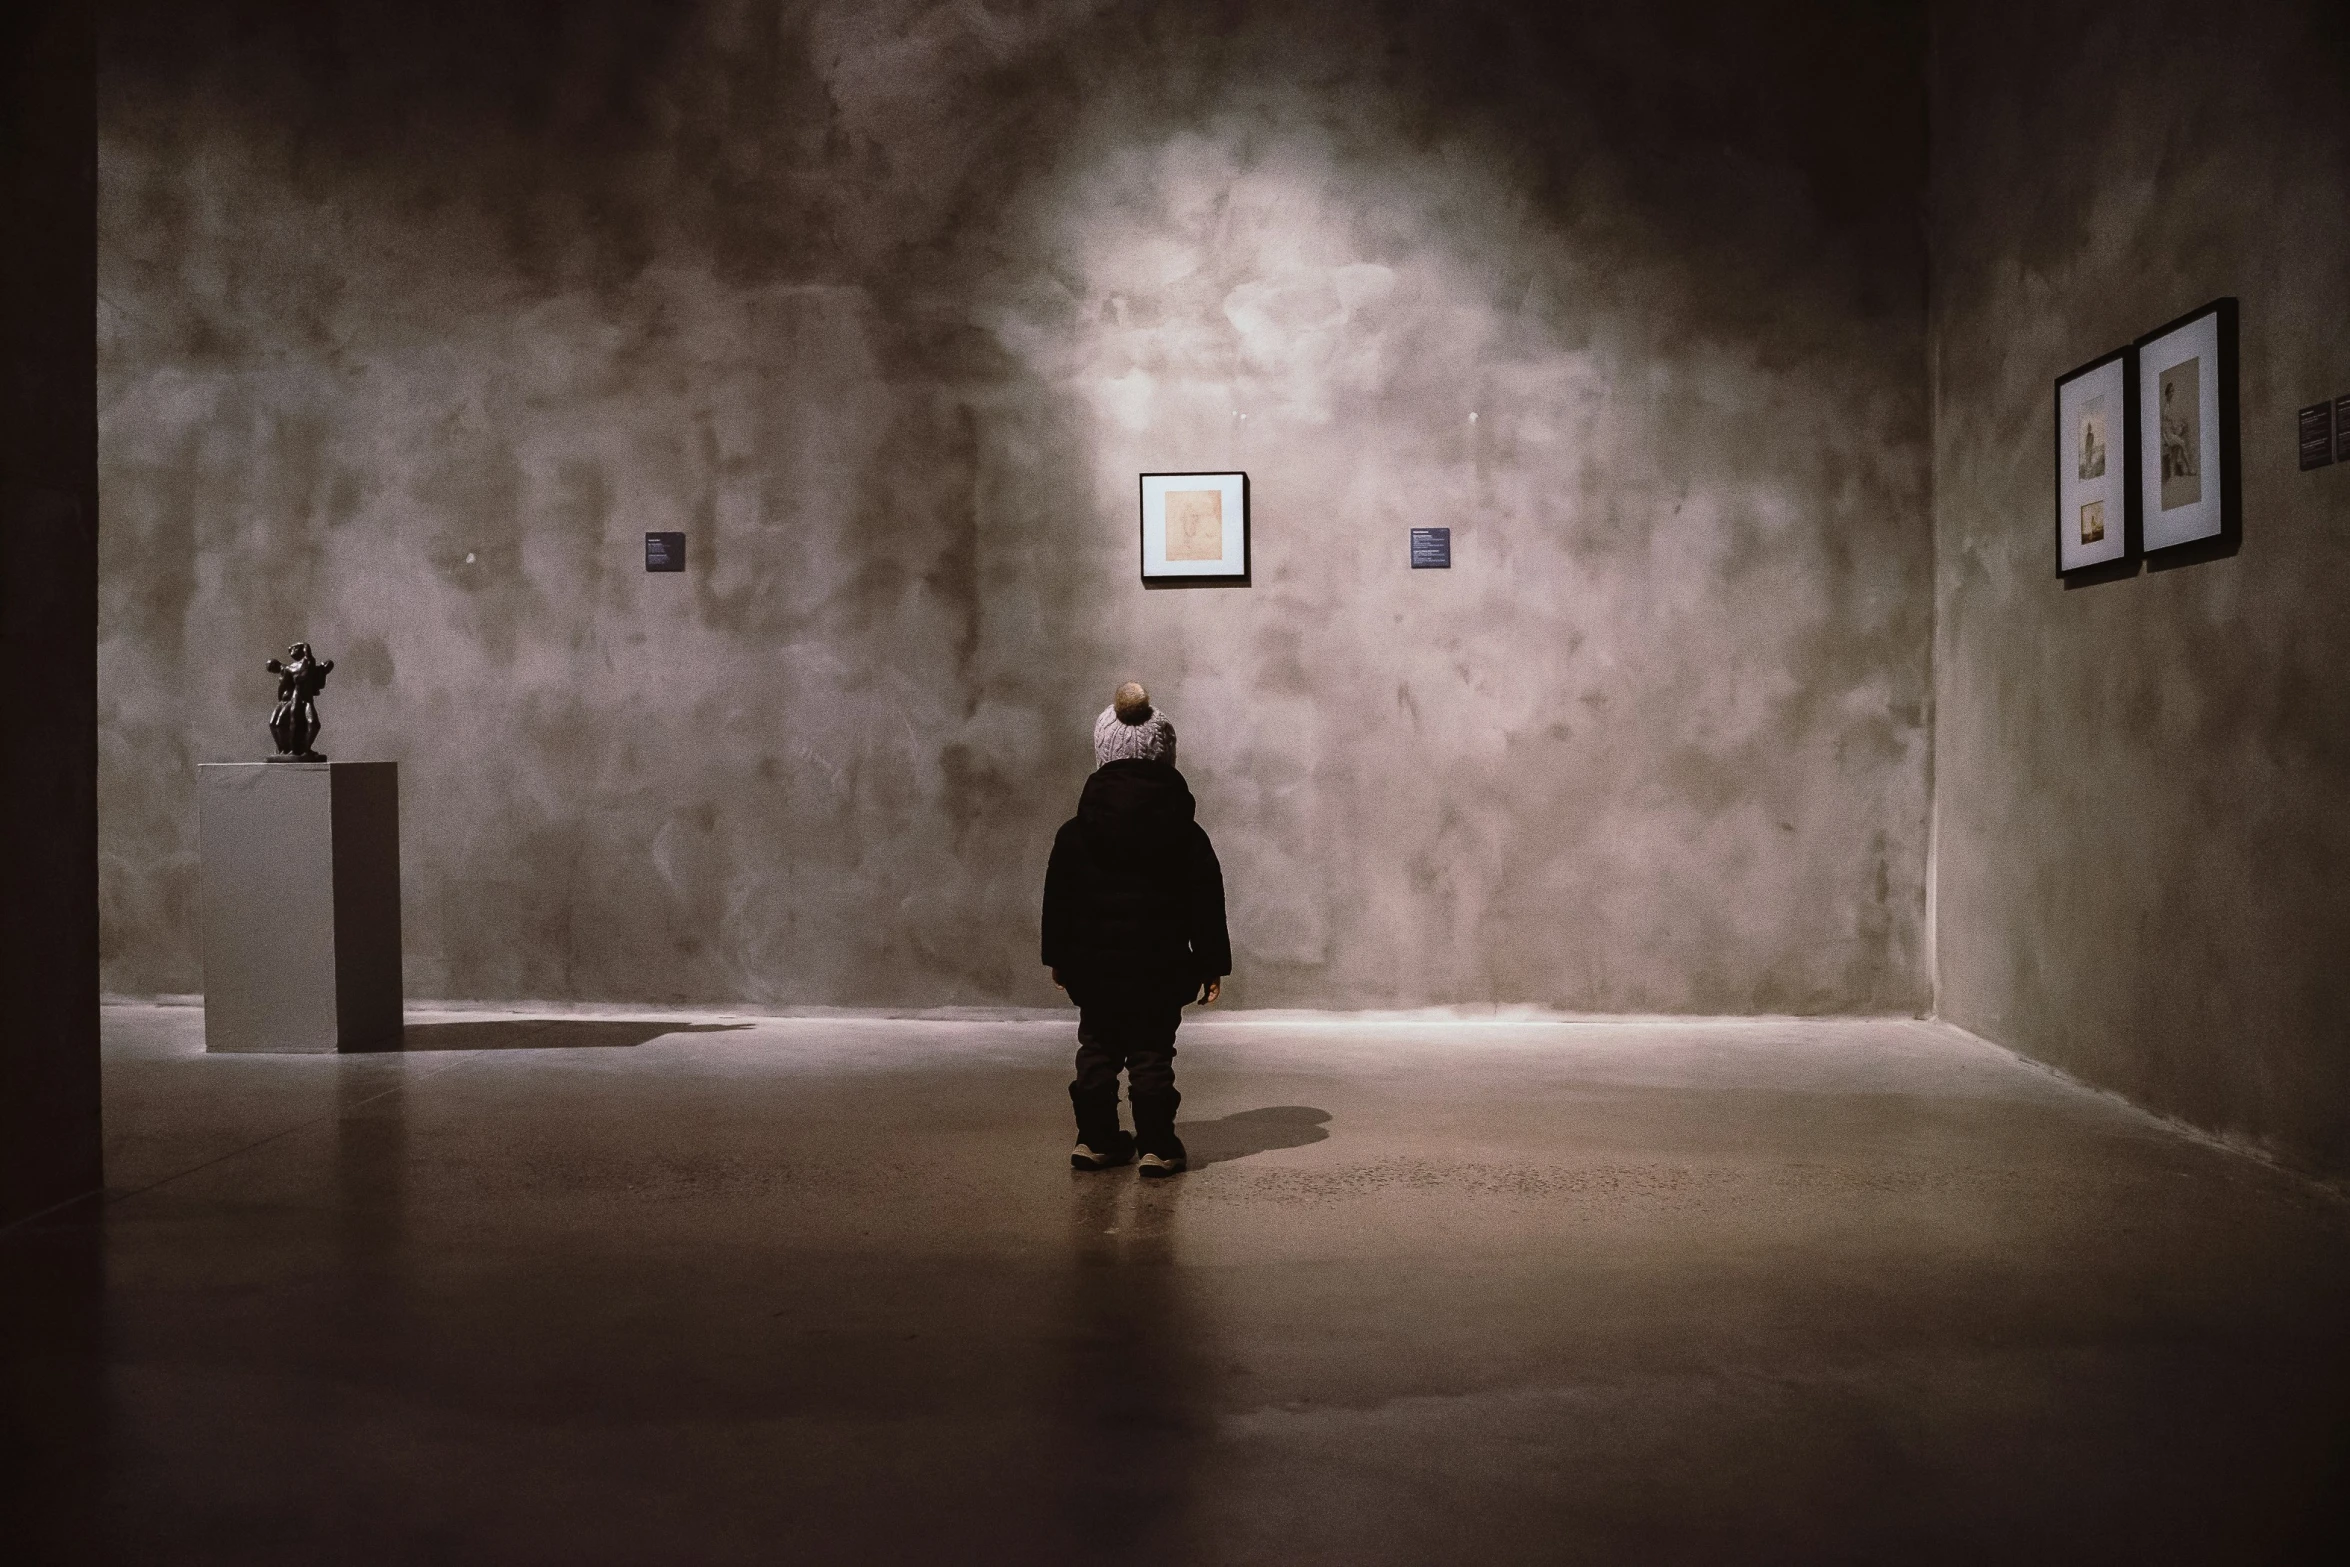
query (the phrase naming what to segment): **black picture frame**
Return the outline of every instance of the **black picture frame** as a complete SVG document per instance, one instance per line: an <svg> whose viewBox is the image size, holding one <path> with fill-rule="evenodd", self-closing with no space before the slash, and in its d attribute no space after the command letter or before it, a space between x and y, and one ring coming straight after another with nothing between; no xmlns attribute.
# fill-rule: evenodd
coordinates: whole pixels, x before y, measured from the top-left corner
<svg viewBox="0 0 2350 1567"><path fill-rule="evenodd" d="M2057 376L2053 384L2054 518L2054 573L2071 586L2131 575L2137 570L2141 549L2137 474L2136 361L2134 345L2124 345ZM2093 509L2100 525L2096 537L2088 533ZM2089 457L2094 443L2094 471Z"/></svg>
<svg viewBox="0 0 2350 1567"><path fill-rule="evenodd" d="M2150 569L2160 569L2236 553L2242 538L2240 415L2238 380L2238 300L2221 296L2136 339L2139 435L2136 469L2141 519L2141 548ZM2195 395L2191 412L2179 396L2191 378ZM2180 472L2180 458L2192 446L2191 471ZM2208 396L2202 382L2206 356L2212 373Z"/></svg>
<svg viewBox="0 0 2350 1567"><path fill-rule="evenodd" d="M1138 475L1138 558L1141 581L1146 588L1171 588L1250 585L1253 563L1250 475L1240 470L1149 472ZM1169 541L1168 498L1176 494L1199 494L1212 491L1219 496L1215 518L1218 555L1213 559L1187 554Z"/></svg>

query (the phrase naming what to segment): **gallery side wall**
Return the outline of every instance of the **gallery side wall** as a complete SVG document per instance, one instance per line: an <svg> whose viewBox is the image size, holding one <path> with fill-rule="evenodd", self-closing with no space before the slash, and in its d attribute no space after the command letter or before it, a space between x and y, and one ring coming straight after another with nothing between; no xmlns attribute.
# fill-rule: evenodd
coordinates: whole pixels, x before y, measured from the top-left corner
<svg viewBox="0 0 2350 1567"><path fill-rule="evenodd" d="M107 46L102 130L105 972L121 991L195 989L193 766L262 750L266 656L301 635L335 658L322 749L401 763L410 994L858 1004L1048 1002L1034 947L1043 857L1089 766L1088 725L1118 679L1141 677L1162 697L1227 867L1242 1003L1357 1006L1498 1001L1605 1010L1873 1012L1922 1007L1930 577L1924 384L1923 25L1913 7L1823 4L1795 21L1725 0L1615 0L1598 5L899 3L233 4L123 7ZM1135 576L1135 474L1232 466L1253 477L1256 581L1247 590L1144 591ZM1453 528L1451 572L1407 570L1412 525ZM690 570L646 576L641 534L685 530Z"/></svg>
<svg viewBox="0 0 2350 1567"><path fill-rule="evenodd" d="M1939 8L1933 50L1938 1010L1957 1023L2158 1108L2337 1173L2350 1171L2350 564L2350 467L2297 471L2295 410L2350 387L2350 10L2318 0L2212 7L2167 0L2136 8L2016 2ZM2067 591L2052 577L2052 378L2222 294L2241 299L2242 548L2231 557Z"/></svg>
<svg viewBox="0 0 2350 1567"><path fill-rule="evenodd" d="M0 247L0 1226L96 1189L100 1176L95 684L94 665L98 504L91 324L95 303L92 21L88 6L68 0L31 0L0 15L0 199L5 201L9 237Z"/></svg>

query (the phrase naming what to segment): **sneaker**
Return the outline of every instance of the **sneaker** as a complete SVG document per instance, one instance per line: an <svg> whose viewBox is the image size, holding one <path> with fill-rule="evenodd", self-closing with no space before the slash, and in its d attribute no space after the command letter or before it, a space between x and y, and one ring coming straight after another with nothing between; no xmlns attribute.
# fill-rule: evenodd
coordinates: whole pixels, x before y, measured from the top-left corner
<svg viewBox="0 0 2350 1567"><path fill-rule="evenodd" d="M1135 1141L1131 1133L1120 1130L1105 1140L1105 1146L1098 1150L1084 1140L1080 1140L1071 1151L1070 1162L1072 1169L1097 1170L1122 1166L1134 1157Z"/></svg>
<svg viewBox="0 0 2350 1567"><path fill-rule="evenodd" d="M1170 1088L1151 1093L1130 1095L1138 1144L1142 1152L1138 1173L1146 1177L1168 1177L1186 1169L1186 1149L1174 1130L1175 1117L1181 1101L1180 1093Z"/></svg>

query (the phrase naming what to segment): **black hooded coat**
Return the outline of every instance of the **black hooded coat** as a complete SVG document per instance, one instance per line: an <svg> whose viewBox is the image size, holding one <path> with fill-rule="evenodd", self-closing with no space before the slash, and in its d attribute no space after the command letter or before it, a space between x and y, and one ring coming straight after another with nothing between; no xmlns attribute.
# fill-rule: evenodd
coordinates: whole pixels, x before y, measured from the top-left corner
<svg viewBox="0 0 2350 1567"><path fill-rule="evenodd" d="M1232 969L1220 866L1207 834L1196 822L1196 802L1180 772L1165 762L1120 759L1098 768L1085 783L1077 815L1057 833L1048 868L1043 906L1042 957L1072 988L1182 988L1221 978Z"/></svg>

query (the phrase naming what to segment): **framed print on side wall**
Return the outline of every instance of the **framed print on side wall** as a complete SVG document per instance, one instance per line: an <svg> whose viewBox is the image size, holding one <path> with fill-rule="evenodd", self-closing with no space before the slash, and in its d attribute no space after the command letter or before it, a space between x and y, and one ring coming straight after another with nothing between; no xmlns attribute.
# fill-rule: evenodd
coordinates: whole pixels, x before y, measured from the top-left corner
<svg viewBox="0 0 2350 1567"><path fill-rule="evenodd" d="M2240 534L2237 374L2237 301L2223 297L2139 339L2136 345L2140 436L2136 461L2143 549L2148 553L2206 541L2224 546L2232 544Z"/></svg>
<svg viewBox="0 0 2350 1567"><path fill-rule="evenodd" d="M1247 474L1240 472L1146 473L1140 476L1140 538L1142 579L1146 586L1244 584L1249 580L1250 558Z"/></svg>
<svg viewBox="0 0 2350 1567"><path fill-rule="evenodd" d="M2138 548L2139 516L2134 478L2134 349L2124 347L2072 370L2055 382L2056 568L2058 576L2132 559Z"/></svg>

